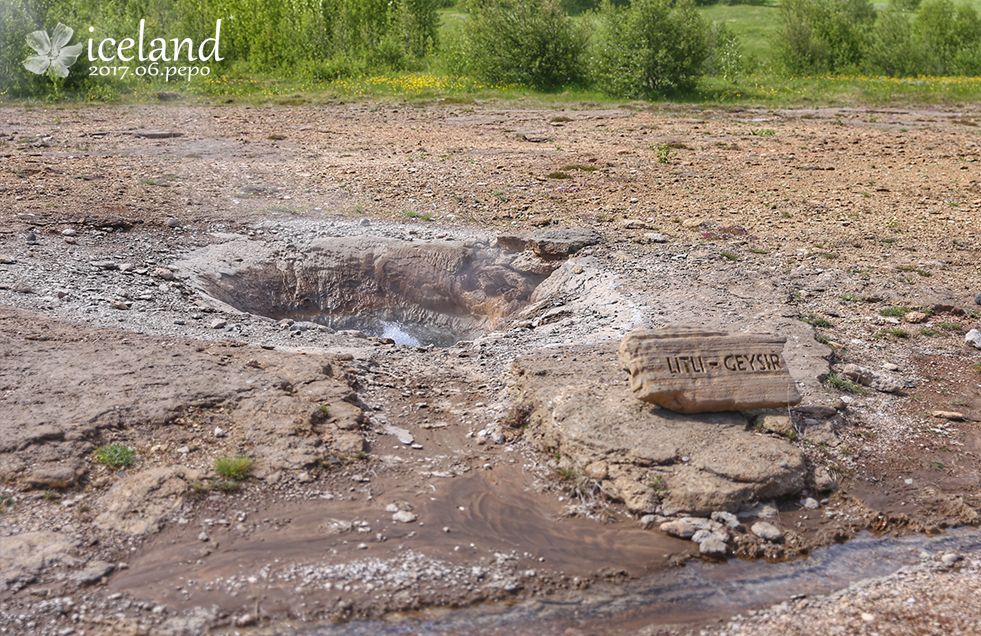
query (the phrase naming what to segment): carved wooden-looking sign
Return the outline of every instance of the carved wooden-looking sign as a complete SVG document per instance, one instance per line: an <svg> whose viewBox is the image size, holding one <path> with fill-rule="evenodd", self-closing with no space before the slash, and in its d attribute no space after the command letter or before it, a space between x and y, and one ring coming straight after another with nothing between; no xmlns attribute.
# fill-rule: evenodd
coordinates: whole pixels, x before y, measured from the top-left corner
<svg viewBox="0 0 981 636"><path fill-rule="evenodd" d="M661 330L638 330L625 337L619 349L619 360L629 375L630 388L638 399L682 413L691 413L783 407L798 404L801 398L791 377L782 354L786 338L762 334L729 335L719 332L674 328Z"/></svg>

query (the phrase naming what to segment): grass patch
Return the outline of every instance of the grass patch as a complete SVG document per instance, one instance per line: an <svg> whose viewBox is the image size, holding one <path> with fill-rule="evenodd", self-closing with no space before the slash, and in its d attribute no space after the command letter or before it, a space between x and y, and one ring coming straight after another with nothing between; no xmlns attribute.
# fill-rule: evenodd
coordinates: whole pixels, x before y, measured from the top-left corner
<svg viewBox="0 0 981 636"><path fill-rule="evenodd" d="M648 482L648 487L657 492L662 492L667 490L667 484L665 479L663 476L657 475L649 484Z"/></svg>
<svg viewBox="0 0 981 636"><path fill-rule="evenodd" d="M920 329L920 334L929 337L933 337L939 335L939 331L929 328L925 327Z"/></svg>
<svg viewBox="0 0 981 636"><path fill-rule="evenodd" d="M809 313L799 318L804 322L810 324L815 327L822 328L830 328L834 325L825 318L819 316L813 313Z"/></svg>
<svg viewBox="0 0 981 636"><path fill-rule="evenodd" d="M240 455L238 456L226 456L216 459L214 467L217 474L224 479L239 482L248 478L254 465L254 461L251 457Z"/></svg>
<svg viewBox="0 0 981 636"><path fill-rule="evenodd" d="M847 294L842 296L842 300L846 302L853 302L855 303L864 302L864 298L860 296L853 294Z"/></svg>
<svg viewBox="0 0 981 636"><path fill-rule="evenodd" d="M891 317L902 318L913 309L904 307L891 307L880 310L880 315L887 317Z"/></svg>
<svg viewBox="0 0 981 636"><path fill-rule="evenodd" d="M824 382L826 386L836 389L843 392L865 395L868 392L860 385L847 378L836 373L830 373L827 377Z"/></svg>
<svg viewBox="0 0 981 636"><path fill-rule="evenodd" d="M831 342L827 335L819 331L815 331L815 335L814 337L816 341L822 344L827 345Z"/></svg>
<svg viewBox="0 0 981 636"><path fill-rule="evenodd" d="M1 495L0 496L0 514L6 513L9 509L13 507L14 499L12 495L6 493Z"/></svg>
<svg viewBox="0 0 981 636"><path fill-rule="evenodd" d="M909 332L899 328L891 328L887 329L884 329L873 337L878 338L892 337L902 339L908 338L910 336Z"/></svg>
<svg viewBox="0 0 981 636"><path fill-rule="evenodd" d="M769 251L762 248L754 247L750 247L749 251L754 254L765 255L769 254Z"/></svg>
<svg viewBox="0 0 981 636"><path fill-rule="evenodd" d="M720 254L722 258L733 262L739 260L739 256L732 252L726 251L722 251Z"/></svg>
<svg viewBox="0 0 981 636"><path fill-rule="evenodd" d="M562 167L561 171L569 171L574 170L590 172L598 170L595 166L591 166L576 164L574 165L569 165Z"/></svg>
<svg viewBox="0 0 981 636"><path fill-rule="evenodd" d="M938 324L938 328L945 331L958 332L962 331L961 325L954 323L943 322Z"/></svg>
<svg viewBox="0 0 981 636"><path fill-rule="evenodd" d="M569 179L572 177L568 173L561 171L554 171L545 176L550 179L559 179L557 180L565 179Z"/></svg>
<svg viewBox="0 0 981 636"><path fill-rule="evenodd" d="M115 443L98 447L94 453L94 459L96 463L102 464L112 468L118 468L132 465L135 461L135 454L133 450L123 444Z"/></svg>

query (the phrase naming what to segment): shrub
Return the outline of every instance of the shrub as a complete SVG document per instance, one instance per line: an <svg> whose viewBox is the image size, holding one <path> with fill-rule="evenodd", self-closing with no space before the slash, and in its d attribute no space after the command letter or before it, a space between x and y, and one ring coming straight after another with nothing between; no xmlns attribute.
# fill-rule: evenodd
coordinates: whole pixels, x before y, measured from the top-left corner
<svg viewBox="0 0 981 636"><path fill-rule="evenodd" d="M936 75L953 75L960 74L973 75L981 72L981 17L973 6L966 4L955 6L952 0L931 0L922 5L913 26L922 44L925 61L923 72Z"/></svg>
<svg viewBox="0 0 981 636"><path fill-rule="evenodd" d="M871 73L900 77L915 75L923 68L923 52L916 39L908 15L900 10L890 7L879 14L874 28L866 41L864 54L866 66Z"/></svg>
<svg viewBox="0 0 981 636"><path fill-rule="evenodd" d="M239 455L241 456L227 456L219 458L215 461L215 471L220 477L237 482L246 479L249 475L255 462L251 457Z"/></svg>
<svg viewBox="0 0 981 636"><path fill-rule="evenodd" d="M795 75L830 72L839 72L856 68L862 63L867 33L875 19L875 12L869 0L785 0L781 5L780 23L774 34L771 42L774 63L788 73Z"/></svg>
<svg viewBox="0 0 981 636"><path fill-rule="evenodd" d="M736 37L724 22L713 22L708 32L708 52L704 66L704 74L719 76L725 79L730 80L740 73L743 67L743 57L741 47Z"/></svg>
<svg viewBox="0 0 981 636"><path fill-rule="evenodd" d="M117 468L132 465L135 460L135 455L133 450L122 444L116 443L104 445L96 449L94 455L95 462L105 465L111 468Z"/></svg>
<svg viewBox="0 0 981 636"><path fill-rule="evenodd" d="M603 25L603 34L597 51L596 80L601 89L613 96L645 98L668 92L693 89L702 71L709 49L708 27L690 0L634 0L628 8L618 8L607 1L602 5L600 13Z"/></svg>
<svg viewBox="0 0 981 636"><path fill-rule="evenodd" d="M466 70L479 79L496 84L522 84L546 90L580 82L584 79L583 60L589 35L585 21L577 25L563 10L559 0L470 0L469 5L470 19L464 27L462 43L462 54Z"/></svg>

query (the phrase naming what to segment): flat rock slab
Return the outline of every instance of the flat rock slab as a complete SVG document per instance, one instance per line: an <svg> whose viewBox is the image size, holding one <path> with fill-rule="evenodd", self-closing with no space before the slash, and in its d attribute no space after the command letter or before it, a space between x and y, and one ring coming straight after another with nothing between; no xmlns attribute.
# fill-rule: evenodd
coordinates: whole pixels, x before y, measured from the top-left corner
<svg viewBox="0 0 981 636"><path fill-rule="evenodd" d="M708 515L715 511L733 511L748 501L775 498L800 492L807 473L803 454L787 440L757 432L739 412L679 414L637 401L624 387L615 343L552 348L518 358L514 365L515 408L528 412L526 435L540 449L561 456L560 467L595 479L604 493L613 499L622 500L634 513L648 513Z"/></svg>
<svg viewBox="0 0 981 636"><path fill-rule="evenodd" d="M760 334L727 335L721 332L681 329L637 330L622 340L618 355L620 362L629 375L630 388L636 398L680 413L694 413L776 408L798 404L801 399L782 354L786 338Z"/></svg>

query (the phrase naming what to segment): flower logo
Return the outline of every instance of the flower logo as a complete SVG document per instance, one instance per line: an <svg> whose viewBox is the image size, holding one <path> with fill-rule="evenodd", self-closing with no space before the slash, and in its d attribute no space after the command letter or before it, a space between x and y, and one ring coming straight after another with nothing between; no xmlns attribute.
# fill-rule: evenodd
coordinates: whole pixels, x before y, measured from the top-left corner
<svg viewBox="0 0 981 636"><path fill-rule="evenodd" d="M74 64L83 49L83 45L64 46L72 39L73 29L59 22L53 31L53 35L50 39L47 33L41 29L26 35L27 44L37 52L37 56L30 57L23 63L26 69L37 74L43 74L47 72L54 76L65 78L69 73L68 67Z"/></svg>

